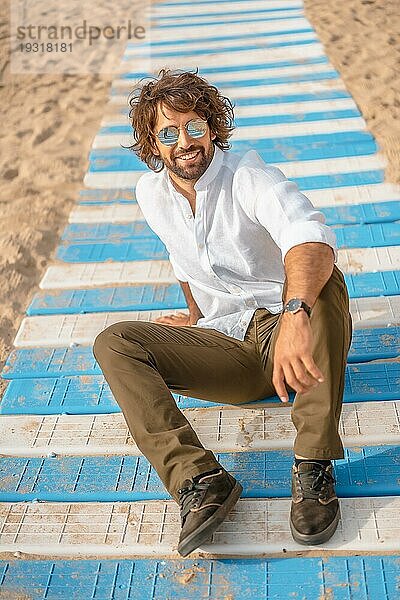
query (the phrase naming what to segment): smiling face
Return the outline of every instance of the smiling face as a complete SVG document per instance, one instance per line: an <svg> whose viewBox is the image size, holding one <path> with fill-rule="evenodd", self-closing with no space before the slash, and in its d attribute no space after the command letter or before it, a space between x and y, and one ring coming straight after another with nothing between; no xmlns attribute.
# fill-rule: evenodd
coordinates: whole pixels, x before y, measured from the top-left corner
<svg viewBox="0 0 400 600"><path fill-rule="evenodd" d="M157 108L157 120L155 128L155 134L159 133L162 128L169 126L174 126L179 128L179 140L172 146L165 146L156 136L156 147L154 150L154 154L162 159L168 171L179 179L189 181L196 181L201 177L208 167L211 162L214 152L214 146L212 141L216 136L212 133L207 124L207 130L204 136L200 138L194 138L189 136L185 128L186 123L194 119L203 118L194 111L186 113L181 113L163 106L159 104Z"/></svg>

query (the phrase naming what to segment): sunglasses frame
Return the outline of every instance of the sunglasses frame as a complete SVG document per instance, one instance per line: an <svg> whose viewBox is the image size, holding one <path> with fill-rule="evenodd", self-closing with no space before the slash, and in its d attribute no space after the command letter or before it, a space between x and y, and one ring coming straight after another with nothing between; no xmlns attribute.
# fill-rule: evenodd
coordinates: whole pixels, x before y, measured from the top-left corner
<svg viewBox="0 0 400 600"><path fill-rule="evenodd" d="M184 128L189 136L195 139L199 139L203 137L207 132L207 120L202 119L198 118L196 119L192 119L186 123L183 127L167 126L161 129L156 135L159 141L164 145L169 147L174 145L178 142L181 128ZM204 124L205 128L204 132L199 135L194 135L190 134L188 130L188 126L192 123L200 123ZM162 132L169 129L174 129L177 131L176 138L171 138L167 141L168 140L162 138Z"/></svg>

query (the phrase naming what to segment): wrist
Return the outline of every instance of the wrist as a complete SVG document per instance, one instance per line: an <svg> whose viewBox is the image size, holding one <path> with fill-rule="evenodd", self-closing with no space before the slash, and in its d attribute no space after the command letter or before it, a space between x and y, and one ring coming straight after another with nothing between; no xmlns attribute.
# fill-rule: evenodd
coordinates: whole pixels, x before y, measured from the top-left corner
<svg viewBox="0 0 400 600"><path fill-rule="evenodd" d="M305 313L309 318L311 315L311 308L309 304L302 298L296 297L289 298L284 304L283 313L289 313L293 315L300 313Z"/></svg>

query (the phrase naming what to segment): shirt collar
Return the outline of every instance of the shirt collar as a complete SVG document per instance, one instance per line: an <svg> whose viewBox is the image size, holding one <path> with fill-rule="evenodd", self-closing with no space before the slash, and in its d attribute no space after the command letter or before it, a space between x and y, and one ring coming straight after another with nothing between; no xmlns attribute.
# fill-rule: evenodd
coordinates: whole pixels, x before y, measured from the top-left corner
<svg viewBox="0 0 400 600"><path fill-rule="evenodd" d="M201 177L197 181L194 186L195 192L206 188L215 178L218 174L220 170L223 163L224 157L224 153L219 147L214 144L214 153L211 162Z"/></svg>

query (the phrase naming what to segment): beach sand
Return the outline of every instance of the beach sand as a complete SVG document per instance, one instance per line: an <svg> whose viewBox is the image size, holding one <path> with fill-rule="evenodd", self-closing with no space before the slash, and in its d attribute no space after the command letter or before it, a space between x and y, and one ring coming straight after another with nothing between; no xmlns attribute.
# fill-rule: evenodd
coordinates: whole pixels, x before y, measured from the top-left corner
<svg viewBox="0 0 400 600"><path fill-rule="evenodd" d="M1 183L0 202L1 215L0 224L0 371L12 348L13 341L27 307L52 259L70 212L77 198L88 163L87 157L105 111L112 76L84 75L11 75L7 57L7 17L0 28L2 38L0 108L2 126L0 136L1 149L0 170ZM326 47L327 54L343 78L389 161L387 176L388 181L400 181L400 95L396 73L400 68L400 18L397 0L337 0L331 4L318 0L305 0L306 13ZM114 14L125 16L132 3L126 0L113 3ZM8 1L0 0L1 14L8 15ZM7 384L0 380L0 397Z"/></svg>
<svg viewBox="0 0 400 600"><path fill-rule="evenodd" d="M400 183L400 7L399 0L336 0L332 3L321 0L304 0L306 15L315 29L331 62L340 73L348 90L352 95L368 125L368 129L372 132L388 161L386 172L387 181Z"/></svg>

